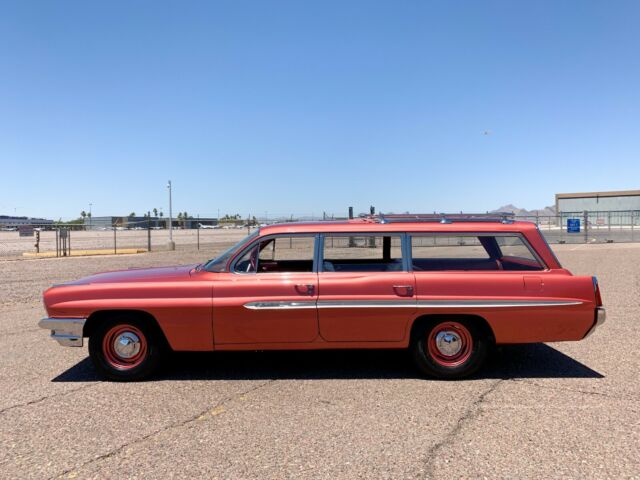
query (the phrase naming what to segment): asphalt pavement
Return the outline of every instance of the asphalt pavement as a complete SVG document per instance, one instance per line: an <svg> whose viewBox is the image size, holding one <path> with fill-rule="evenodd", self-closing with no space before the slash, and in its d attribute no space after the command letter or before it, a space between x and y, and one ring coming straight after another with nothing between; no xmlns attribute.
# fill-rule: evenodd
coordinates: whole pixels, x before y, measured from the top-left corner
<svg viewBox="0 0 640 480"><path fill-rule="evenodd" d="M188 263L211 257L213 252L167 252L130 256L0 261L0 478L316 478L640 478L640 244L612 245L564 245L554 247L561 262L577 274L598 275L608 316L606 324L585 341L503 347L493 354L486 368L469 381L439 381L420 378L404 351L232 352L172 355L166 373L151 382L113 383L99 379L87 357L87 348L62 348L36 325L45 314L40 297L45 286L103 270L139 266Z"/></svg>

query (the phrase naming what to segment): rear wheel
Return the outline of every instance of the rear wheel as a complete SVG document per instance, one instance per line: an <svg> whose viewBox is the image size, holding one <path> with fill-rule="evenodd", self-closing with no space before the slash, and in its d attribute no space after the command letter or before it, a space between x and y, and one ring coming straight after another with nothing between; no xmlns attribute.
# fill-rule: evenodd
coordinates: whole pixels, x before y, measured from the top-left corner
<svg viewBox="0 0 640 480"><path fill-rule="evenodd" d="M423 373L437 378L448 379L462 378L471 375L481 367L486 358L490 341L484 331L477 324L467 319L439 319L418 327L413 334L410 347L413 358L417 366Z"/></svg>
<svg viewBox="0 0 640 480"><path fill-rule="evenodd" d="M124 315L111 318L98 326L91 336L89 342L89 354L98 372L109 379L119 381L135 381L144 379L156 371L160 363L164 344L160 335L153 327L133 316Z"/></svg>

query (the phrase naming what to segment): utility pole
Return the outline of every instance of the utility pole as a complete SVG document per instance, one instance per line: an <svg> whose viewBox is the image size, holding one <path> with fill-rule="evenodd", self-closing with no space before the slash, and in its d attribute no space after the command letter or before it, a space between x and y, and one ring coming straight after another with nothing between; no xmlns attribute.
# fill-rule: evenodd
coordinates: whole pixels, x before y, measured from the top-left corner
<svg viewBox="0 0 640 480"><path fill-rule="evenodd" d="M89 230L93 229L92 228L92 203L89 203Z"/></svg>
<svg viewBox="0 0 640 480"><path fill-rule="evenodd" d="M170 250L175 250L175 242L173 241L172 232L172 185L171 180L169 180L167 186L169 193L169 241L168 246Z"/></svg>

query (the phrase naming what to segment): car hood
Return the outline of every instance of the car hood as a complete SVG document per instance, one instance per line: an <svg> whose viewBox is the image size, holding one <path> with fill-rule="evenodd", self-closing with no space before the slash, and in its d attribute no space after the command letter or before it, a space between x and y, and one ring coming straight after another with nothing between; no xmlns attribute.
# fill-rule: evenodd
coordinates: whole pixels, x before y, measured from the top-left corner
<svg viewBox="0 0 640 480"><path fill-rule="evenodd" d="M104 283L120 283L143 282L166 282L177 281L186 279L190 276L190 272L198 266L196 263L192 265L164 267L148 268L134 268L126 270L115 271L100 273L85 277L78 280L65 283L59 285L82 285Z"/></svg>

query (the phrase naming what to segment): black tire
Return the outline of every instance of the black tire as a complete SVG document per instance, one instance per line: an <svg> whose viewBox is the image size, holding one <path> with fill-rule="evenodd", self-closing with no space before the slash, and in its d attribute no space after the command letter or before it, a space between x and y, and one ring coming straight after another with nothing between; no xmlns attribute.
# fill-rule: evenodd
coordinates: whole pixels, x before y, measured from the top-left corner
<svg viewBox="0 0 640 480"><path fill-rule="evenodd" d="M410 353L416 365L421 372L429 376L441 379L458 379L467 377L478 371L485 361L491 344L490 336L474 321L464 318L442 318L425 323L416 327L412 335L410 346ZM452 348L446 353L451 353L459 345L460 351L450 356L444 354L440 349ZM442 334L440 348L437 340L439 332Z"/></svg>
<svg viewBox="0 0 640 480"><path fill-rule="evenodd" d="M89 354L98 373L109 380L120 381L139 381L147 378L157 371L166 350L164 338L155 325L149 325L149 321L144 321L133 315L121 314L104 321L94 330L89 339ZM117 337L130 342L132 346L124 347L130 349L126 354L138 351L131 357L120 356L115 346ZM138 342L134 342L137 337Z"/></svg>

